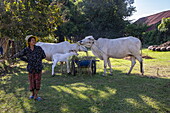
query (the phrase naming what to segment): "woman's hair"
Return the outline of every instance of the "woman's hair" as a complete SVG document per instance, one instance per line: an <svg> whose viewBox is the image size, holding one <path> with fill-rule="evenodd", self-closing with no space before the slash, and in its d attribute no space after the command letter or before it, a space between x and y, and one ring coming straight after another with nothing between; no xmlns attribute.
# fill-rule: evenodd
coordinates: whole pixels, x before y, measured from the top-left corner
<svg viewBox="0 0 170 113"><path fill-rule="evenodd" d="M28 40L28 43L32 41L30 40L33 38L36 40L36 38L34 37L30 37Z"/></svg>

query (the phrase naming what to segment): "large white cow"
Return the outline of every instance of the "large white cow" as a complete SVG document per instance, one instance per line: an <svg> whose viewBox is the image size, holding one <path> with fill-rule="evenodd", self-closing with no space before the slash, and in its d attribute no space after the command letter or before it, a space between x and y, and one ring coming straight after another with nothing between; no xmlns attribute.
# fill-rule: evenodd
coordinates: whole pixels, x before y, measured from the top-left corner
<svg viewBox="0 0 170 113"><path fill-rule="evenodd" d="M79 51L83 51L87 52L87 48L81 45L80 45L77 43L72 44L67 41L63 41L65 42L57 43L51 43L37 42L36 45L42 47L42 48L44 51L46 55L46 60L52 61L52 58L54 54L58 53L62 54L69 53L70 50ZM67 73L71 72L70 71L69 65L67 61Z"/></svg>
<svg viewBox="0 0 170 113"><path fill-rule="evenodd" d="M129 56L131 57L131 65L130 69L127 74L130 74L133 68L136 63L136 58L140 63L140 70L143 76L144 71L143 70L143 62L142 58L140 54L141 45L141 41L137 38L131 36L127 37L125 37L114 39L100 38L97 40L95 40L93 36L88 36L83 39L83 40L77 42L80 44L85 46L86 47L91 48L93 54L102 60L104 60L104 77L106 74L107 63L110 68L110 74L112 74L112 72L111 63L109 58L123 58Z"/></svg>

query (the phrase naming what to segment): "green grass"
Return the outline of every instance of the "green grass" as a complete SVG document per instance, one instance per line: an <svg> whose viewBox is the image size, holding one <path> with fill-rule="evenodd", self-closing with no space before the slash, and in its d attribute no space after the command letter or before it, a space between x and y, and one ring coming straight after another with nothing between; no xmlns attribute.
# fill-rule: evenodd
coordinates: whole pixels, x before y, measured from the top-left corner
<svg viewBox="0 0 170 113"><path fill-rule="evenodd" d="M136 64L133 70L131 75L126 75L126 73L129 69L130 65L130 61L122 59L112 59L113 72L113 76L102 77L103 69L103 61L97 62L97 74L92 76L85 73L79 73L75 76L60 73L60 66L57 65L56 69L56 76L51 78L51 62L44 61L45 65L42 78L42 86L39 94L44 100L39 102L33 100L29 100L30 93L28 89L28 78L26 69L26 64L21 61L16 64L11 69L7 75L0 77L0 112L3 113L166 113L170 112L170 69L170 52L154 52L143 49L143 55L147 55L155 59L144 59L144 63L145 75L140 77L139 63ZM88 54L92 57L92 52ZM86 55L82 53L81 55Z"/></svg>

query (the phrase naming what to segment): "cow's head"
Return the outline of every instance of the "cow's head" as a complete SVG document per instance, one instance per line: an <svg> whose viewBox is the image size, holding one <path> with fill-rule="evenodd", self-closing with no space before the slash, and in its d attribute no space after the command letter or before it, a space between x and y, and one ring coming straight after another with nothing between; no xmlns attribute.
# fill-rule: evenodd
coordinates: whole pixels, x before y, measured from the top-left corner
<svg viewBox="0 0 170 113"><path fill-rule="evenodd" d="M89 48L93 45L95 40L93 36L87 36L82 40L78 41L79 44Z"/></svg>

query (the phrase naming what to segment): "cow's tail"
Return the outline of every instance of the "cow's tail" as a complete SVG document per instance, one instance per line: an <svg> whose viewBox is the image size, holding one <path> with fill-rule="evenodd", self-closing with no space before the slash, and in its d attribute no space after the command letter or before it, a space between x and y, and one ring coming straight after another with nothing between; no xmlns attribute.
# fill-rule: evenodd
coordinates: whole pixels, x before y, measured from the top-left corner
<svg viewBox="0 0 170 113"><path fill-rule="evenodd" d="M142 58L142 42L140 40L140 54Z"/></svg>
<svg viewBox="0 0 170 113"><path fill-rule="evenodd" d="M141 54L141 60L140 65L140 69L142 76L144 74L143 65L142 52L142 42L141 44L141 48L140 46Z"/></svg>
<svg viewBox="0 0 170 113"><path fill-rule="evenodd" d="M142 44L140 48L141 54L141 58L142 56Z"/></svg>

